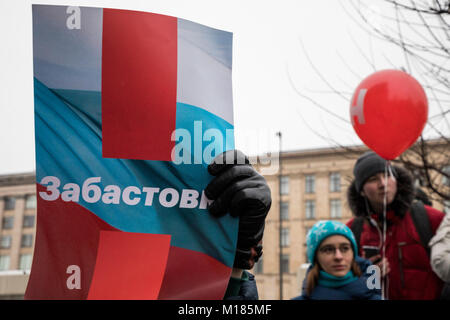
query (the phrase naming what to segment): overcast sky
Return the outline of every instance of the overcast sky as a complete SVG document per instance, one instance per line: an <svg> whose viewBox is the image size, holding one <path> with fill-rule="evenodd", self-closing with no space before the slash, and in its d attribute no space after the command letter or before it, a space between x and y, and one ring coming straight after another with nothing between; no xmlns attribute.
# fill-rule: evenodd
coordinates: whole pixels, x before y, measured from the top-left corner
<svg viewBox="0 0 450 320"><path fill-rule="evenodd" d="M355 14L348 2L332 0L312 1L288 0L229 0L225 1L203 0L164 0L56 1L0 0L0 38L2 42L0 53L0 174L26 172L35 170L34 136L31 4L57 4L131 9L175 16L212 27L233 32L233 97L236 146L248 154L260 153L278 149L277 131L283 131L283 150L294 150L333 146L332 138L342 144L362 144L349 122L349 104L345 98L331 93L325 82L330 83L345 94L350 95L362 79L377 70L392 68L392 62L401 65L403 57L399 50L370 36L357 24L362 22ZM327 107L341 118L334 117L316 107L311 101L302 97L300 93ZM382 12L385 8L382 1L366 1L373 12ZM318 136L311 128L321 133L324 137ZM371 23L377 23L377 18L373 16Z"/></svg>

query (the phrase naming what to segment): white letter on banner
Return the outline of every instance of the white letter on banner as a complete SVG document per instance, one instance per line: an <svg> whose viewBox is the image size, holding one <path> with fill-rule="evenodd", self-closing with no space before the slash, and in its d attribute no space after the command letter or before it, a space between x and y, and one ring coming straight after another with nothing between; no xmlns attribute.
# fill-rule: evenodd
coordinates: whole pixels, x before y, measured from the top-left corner
<svg viewBox="0 0 450 320"><path fill-rule="evenodd" d="M179 198L179 194L176 189L171 188L167 188L162 190L159 196L159 203L165 207L171 207L175 206L178 202ZM171 195L171 199L169 203L169 201L167 201L167 195L169 194Z"/></svg>
<svg viewBox="0 0 450 320"><path fill-rule="evenodd" d="M175 141L177 142L172 150L171 156L171 160L176 164L191 164L191 136L189 131L185 129L178 128L173 132L171 137L171 141ZM181 137L181 142L179 141Z"/></svg>
<svg viewBox="0 0 450 320"><path fill-rule="evenodd" d="M180 203L180 208L193 208L197 207L198 203L199 192L195 190L191 189L183 189L181 198Z"/></svg>
<svg viewBox="0 0 450 320"><path fill-rule="evenodd" d="M129 186L123 190L122 197L123 201L128 205L136 205L140 202L141 198L140 197L136 197L133 199L130 198L130 194L133 193L138 195L142 193L141 192L140 189L134 186Z"/></svg>
<svg viewBox="0 0 450 320"><path fill-rule="evenodd" d="M213 200L209 200L206 196L203 190L202 192L201 199L199 209L207 209L207 205L213 202Z"/></svg>
<svg viewBox="0 0 450 320"><path fill-rule="evenodd" d="M60 185L60 181L57 177L53 176L45 176L41 181L40 185L45 185L49 183L53 183L51 185L47 187L47 192L42 192L39 192L40 197L45 200L49 201L53 201L59 198L60 192L58 188ZM47 194L48 191L52 193L51 194Z"/></svg>
<svg viewBox="0 0 450 320"><path fill-rule="evenodd" d="M80 192L80 188L77 184L73 183L67 183L63 188L63 190L67 190L61 193L61 198L62 200L67 202L71 201L74 202L78 202L79 200Z"/></svg>
<svg viewBox="0 0 450 320"><path fill-rule="evenodd" d="M224 138L220 130L216 129L210 129L206 130L203 136L204 141L211 141L214 137L214 141L209 144L204 148L203 155L203 161L208 164L211 163L215 156L219 155L223 149L223 142ZM214 152L214 157L213 155Z"/></svg>
<svg viewBox="0 0 450 320"><path fill-rule="evenodd" d="M99 186L95 185L89 185L92 183L98 183L101 181L101 177L91 177L93 178L89 178L83 183L82 190L82 196L85 201L89 203L94 203L98 201L100 199L101 195L101 190ZM91 191L94 193L92 197L89 195Z"/></svg>
<svg viewBox="0 0 450 320"><path fill-rule="evenodd" d="M81 271L79 266L77 265L71 265L67 267L66 273L71 274L68 278L66 282L67 288L71 290L76 289L81 289Z"/></svg>
<svg viewBox="0 0 450 320"><path fill-rule="evenodd" d="M147 206L152 206L154 194L159 192L160 189L159 188L145 187L143 188L143 192L147 194L145 202L146 207Z"/></svg>
<svg viewBox="0 0 450 320"><path fill-rule="evenodd" d="M104 188L104 192L102 198L103 203L108 204L119 204L120 202L120 193L121 191L119 187L115 185L109 185Z"/></svg>
<svg viewBox="0 0 450 320"><path fill-rule="evenodd" d="M202 121L194 121L194 164L201 164L203 163L202 156L203 136L202 131Z"/></svg>
<svg viewBox="0 0 450 320"><path fill-rule="evenodd" d="M66 25L69 30L77 29L81 29L81 12L80 7L74 6L69 6L66 11L67 14L73 14L66 19Z"/></svg>

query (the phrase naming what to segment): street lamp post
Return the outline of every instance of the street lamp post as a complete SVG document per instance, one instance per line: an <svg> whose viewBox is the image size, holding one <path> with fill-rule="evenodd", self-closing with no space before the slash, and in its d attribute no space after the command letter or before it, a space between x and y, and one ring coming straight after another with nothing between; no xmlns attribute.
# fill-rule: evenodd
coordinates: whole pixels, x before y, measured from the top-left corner
<svg viewBox="0 0 450 320"><path fill-rule="evenodd" d="M280 283L279 288L280 292L279 293L280 300L284 299L283 298L283 280L282 259L282 215L281 210L282 198L281 200L282 192L282 155L281 157L282 149L282 135L281 131L276 133L276 134L279 138L279 279Z"/></svg>

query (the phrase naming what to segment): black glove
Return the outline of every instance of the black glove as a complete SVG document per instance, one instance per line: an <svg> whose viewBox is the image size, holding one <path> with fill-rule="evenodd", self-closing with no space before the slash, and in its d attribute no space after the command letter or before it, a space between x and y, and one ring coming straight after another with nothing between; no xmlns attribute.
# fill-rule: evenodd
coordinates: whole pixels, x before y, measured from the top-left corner
<svg viewBox="0 0 450 320"><path fill-rule="evenodd" d="M235 259L234 263L234 267L242 269L251 269L253 268L255 263L259 260L262 255L262 251L263 247L260 241L257 245L253 246L248 250L242 249L240 249L241 244L240 246L239 237L239 233L238 236L238 240ZM263 228L264 230L264 225Z"/></svg>
<svg viewBox="0 0 450 320"><path fill-rule="evenodd" d="M215 177L205 189L205 194L209 199L214 201L208 206L209 213L217 217L222 216L228 212L235 217L239 216L239 228L236 255L234 263L234 267L244 269L251 269L262 254L262 247L261 242L264 230L265 220L271 205L271 193L264 177L259 174L250 164L248 158L241 152L237 150L231 150L217 156L208 167L208 172Z"/></svg>

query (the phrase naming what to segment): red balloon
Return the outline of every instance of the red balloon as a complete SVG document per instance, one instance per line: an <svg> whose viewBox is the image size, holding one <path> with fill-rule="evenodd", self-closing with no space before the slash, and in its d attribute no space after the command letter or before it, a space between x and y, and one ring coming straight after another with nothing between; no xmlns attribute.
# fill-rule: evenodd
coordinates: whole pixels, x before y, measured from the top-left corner
<svg viewBox="0 0 450 320"><path fill-rule="evenodd" d="M428 115L428 104L426 94L419 82L405 72L394 70L383 70L373 74L363 80L356 89L352 98L350 108L350 116L354 129L363 142L371 149L386 160L393 160L411 146L420 135L426 123Z"/></svg>

